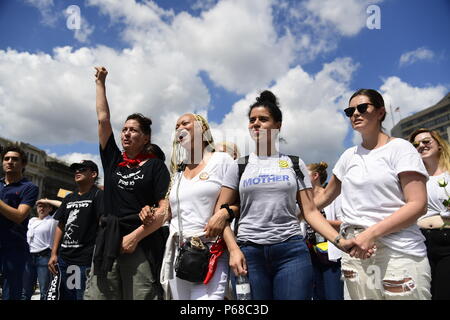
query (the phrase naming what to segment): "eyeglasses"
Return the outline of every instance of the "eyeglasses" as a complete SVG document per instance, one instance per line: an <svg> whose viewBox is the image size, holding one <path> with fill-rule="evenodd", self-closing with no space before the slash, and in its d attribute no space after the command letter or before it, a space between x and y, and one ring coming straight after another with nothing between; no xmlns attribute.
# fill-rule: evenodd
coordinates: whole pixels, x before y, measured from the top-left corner
<svg viewBox="0 0 450 320"><path fill-rule="evenodd" d="M366 112L368 108L369 105L374 105L370 103L362 103L364 104L360 104L355 107L349 107L345 109L344 110L345 113L347 117L351 117L354 113L356 109L357 109L360 114L362 114Z"/></svg>
<svg viewBox="0 0 450 320"><path fill-rule="evenodd" d="M422 143L425 145L429 145L432 141L432 139L430 138L425 138L419 141L416 141L412 142L413 146L416 148L417 148L421 145L419 144Z"/></svg>

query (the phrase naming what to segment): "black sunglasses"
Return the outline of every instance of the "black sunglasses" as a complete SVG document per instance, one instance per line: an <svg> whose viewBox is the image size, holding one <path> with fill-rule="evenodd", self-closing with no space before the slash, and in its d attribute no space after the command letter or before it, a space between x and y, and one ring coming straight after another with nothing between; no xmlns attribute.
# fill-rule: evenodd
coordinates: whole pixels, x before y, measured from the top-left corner
<svg viewBox="0 0 450 320"><path fill-rule="evenodd" d="M432 140L430 139L432 138L424 138L423 140L417 141L412 142L413 146L416 148L418 148L421 142L422 143L425 145L426 145L430 144Z"/></svg>
<svg viewBox="0 0 450 320"><path fill-rule="evenodd" d="M360 114L362 114L366 112L368 108L369 105L373 105L370 103L362 103L364 104L360 104L355 107L349 107L345 109L344 110L344 111L347 117L351 117L354 113L356 109L357 109Z"/></svg>
<svg viewBox="0 0 450 320"><path fill-rule="evenodd" d="M88 170L88 168L86 167L80 167L76 169L75 168L74 173L82 173Z"/></svg>

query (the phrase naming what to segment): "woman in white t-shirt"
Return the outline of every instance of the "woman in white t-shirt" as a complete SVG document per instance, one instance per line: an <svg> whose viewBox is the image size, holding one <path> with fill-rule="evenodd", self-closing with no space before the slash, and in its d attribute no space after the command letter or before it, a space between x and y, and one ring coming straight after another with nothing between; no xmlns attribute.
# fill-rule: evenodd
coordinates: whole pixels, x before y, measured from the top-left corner
<svg viewBox="0 0 450 320"><path fill-rule="evenodd" d="M170 298L168 288L174 300L223 300L227 283L228 268L226 255L221 255L217 260L217 265L214 273L207 283L202 282L196 283L177 278L174 266L179 245L180 227L182 232L183 241L190 241L194 237L199 237L203 243L210 247L216 239L205 237L205 227L214 211L224 177L229 165L233 163L231 156L223 152L215 152L213 139L207 122L201 115L185 114L178 119L175 127L176 131L173 146L171 164L172 179L168 197L170 205L168 219L170 223L170 233L167 241L161 276L161 283L166 292L166 299ZM145 219L145 215L141 215L141 218Z"/></svg>
<svg viewBox="0 0 450 320"><path fill-rule="evenodd" d="M333 175L324 193L315 199L317 207L323 208L341 194L342 217L341 234L348 239L353 237L358 245L342 257L342 271L351 299L430 299L430 268L426 254L424 238L416 223L417 219L425 213L427 200L426 191L427 172L418 154L411 144L402 139L390 137L382 131L382 123L386 114L383 97L377 91L370 89L360 89L351 96L348 107L344 111L349 118L353 129L361 133L362 143L346 150L341 156L333 170ZM361 260L366 250L376 245L376 252L369 260Z"/></svg>
<svg viewBox="0 0 450 320"><path fill-rule="evenodd" d="M304 162L299 158L293 158L279 152L276 146L276 140L282 124L282 114L276 97L271 91L263 91L250 108L248 128L256 146L256 152L249 155L247 164L240 177L239 170L241 159L231 166L226 175L217 205L232 204L240 200L240 213L236 240L229 226L226 226L223 234L230 254L230 265L235 275L248 275L251 291L251 298L255 300L291 300L312 299L312 267L309 252L303 239L297 214L299 204L308 223L327 239L332 241L342 248L349 248L353 246L353 241L341 239L336 230L331 227L317 209L313 201L312 187ZM215 222L221 219L222 213L216 212L207 227L207 232L213 232ZM296 162L299 168L293 167Z"/></svg>
<svg viewBox="0 0 450 320"><path fill-rule="evenodd" d="M54 220L51 214L55 211L55 207L48 203L46 199L37 200L36 209L38 216L30 219L28 224L27 241L30 247L30 257L26 264L23 277L23 295L25 300L30 300L34 292L35 287L38 281L40 292L40 300L46 300L46 296L49 286L51 275L48 268L48 264L51 254L51 250L53 243L53 238L58 221Z"/></svg>
<svg viewBox="0 0 450 320"><path fill-rule="evenodd" d="M419 219L417 223L426 239L427 252L431 267L431 273L432 277L431 290L433 300L450 300L450 207L448 203L450 191L450 148L447 142L441 137L437 131L422 128L414 131L409 138L420 154L430 177L427 183L428 205L427 213ZM447 200L447 205L443 204Z"/></svg>

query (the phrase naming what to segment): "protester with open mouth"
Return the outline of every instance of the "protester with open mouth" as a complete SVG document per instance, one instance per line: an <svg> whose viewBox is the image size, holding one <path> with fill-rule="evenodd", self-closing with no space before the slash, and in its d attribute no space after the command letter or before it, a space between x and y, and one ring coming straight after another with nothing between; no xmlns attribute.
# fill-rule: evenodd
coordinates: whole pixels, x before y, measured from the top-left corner
<svg viewBox="0 0 450 320"><path fill-rule="evenodd" d="M171 161L171 169L172 175L170 191L167 196L170 202L170 213L168 217L170 221L170 233L166 246L166 252L161 273L161 283L165 289L166 299L172 298L176 300L223 300L227 283L228 268L226 255L223 255L225 249L223 240L218 240L214 237L206 237L205 228L216 207L217 200L225 174L233 159L226 153L215 151L213 138L210 131L209 125L205 118L200 115L188 113L180 117L176 122ZM198 280L181 277L174 265L179 257L179 247L186 241L210 248L209 249L213 255L210 259L209 267L204 275L200 274ZM141 213L141 217L145 223L149 215L144 209ZM222 209L222 214L229 217L227 209ZM233 211L238 211L236 206Z"/></svg>

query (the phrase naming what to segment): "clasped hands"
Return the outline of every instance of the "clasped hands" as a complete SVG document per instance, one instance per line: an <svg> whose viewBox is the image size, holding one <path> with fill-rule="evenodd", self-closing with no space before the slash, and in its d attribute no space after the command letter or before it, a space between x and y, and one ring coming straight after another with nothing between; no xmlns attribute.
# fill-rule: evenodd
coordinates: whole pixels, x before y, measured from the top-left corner
<svg viewBox="0 0 450 320"><path fill-rule="evenodd" d="M367 259L371 257L376 251L375 237L370 233L372 232L368 229L353 238L349 239L341 239L339 243L340 245L340 249L347 253L352 257L362 259Z"/></svg>

